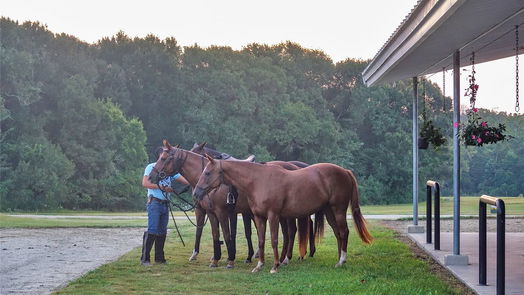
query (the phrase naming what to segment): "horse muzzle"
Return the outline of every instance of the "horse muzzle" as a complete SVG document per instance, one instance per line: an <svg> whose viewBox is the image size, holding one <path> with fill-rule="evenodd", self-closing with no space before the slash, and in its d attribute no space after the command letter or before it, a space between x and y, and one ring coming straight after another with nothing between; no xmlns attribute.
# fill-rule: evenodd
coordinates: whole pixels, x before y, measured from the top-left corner
<svg viewBox="0 0 524 295"><path fill-rule="evenodd" d="M198 200L202 200L207 193L207 190L201 187L197 186L193 191L193 197L197 199Z"/></svg>

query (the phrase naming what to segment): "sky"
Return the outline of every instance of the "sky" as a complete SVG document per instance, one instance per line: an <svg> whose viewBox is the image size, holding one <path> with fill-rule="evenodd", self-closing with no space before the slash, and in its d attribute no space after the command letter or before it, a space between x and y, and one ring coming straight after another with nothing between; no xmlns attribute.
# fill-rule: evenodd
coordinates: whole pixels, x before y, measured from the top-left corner
<svg viewBox="0 0 524 295"><path fill-rule="evenodd" d="M336 62L349 58L371 59L378 51L414 6L418 0L325 0L321 1L301 0L261 0L257 1L243 0L170 0L128 1L116 0L98 0L82 1L60 0L0 0L0 15L22 22L29 20L46 24L51 32L70 34L85 42L93 43L102 38L112 36L121 30L131 37L143 37L151 33L161 38L174 37L182 47L197 44L202 47L213 45L229 46L237 50L250 43L275 44L290 40L306 48L322 50ZM515 113L515 57L476 65L477 81L480 86L477 98L477 107ZM446 73L446 95L452 95L452 70ZM442 86L442 72L429 77L434 82ZM467 85L467 72L463 71L461 85ZM462 105L468 102L462 98ZM520 115L524 108L523 102Z"/></svg>

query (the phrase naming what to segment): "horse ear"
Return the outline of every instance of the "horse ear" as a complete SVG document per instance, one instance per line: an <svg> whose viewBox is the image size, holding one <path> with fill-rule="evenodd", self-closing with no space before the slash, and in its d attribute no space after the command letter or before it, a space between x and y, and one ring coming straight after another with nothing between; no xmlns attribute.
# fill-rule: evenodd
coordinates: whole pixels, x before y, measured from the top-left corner
<svg viewBox="0 0 524 295"><path fill-rule="evenodd" d="M216 162L215 161L215 159L214 158L210 156L206 153L205 155L208 160L212 163Z"/></svg>
<svg viewBox="0 0 524 295"><path fill-rule="evenodd" d="M168 149L171 149L172 147L166 138L165 140L164 138L163 143L164 147Z"/></svg>
<svg viewBox="0 0 524 295"><path fill-rule="evenodd" d="M206 142L201 143L203 144L198 145L199 150L200 149L203 149L205 147L206 143Z"/></svg>
<svg viewBox="0 0 524 295"><path fill-rule="evenodd" d="M178 145L174 148L178 148L176 149L180 148L180 144L176 144Z"/></svg>

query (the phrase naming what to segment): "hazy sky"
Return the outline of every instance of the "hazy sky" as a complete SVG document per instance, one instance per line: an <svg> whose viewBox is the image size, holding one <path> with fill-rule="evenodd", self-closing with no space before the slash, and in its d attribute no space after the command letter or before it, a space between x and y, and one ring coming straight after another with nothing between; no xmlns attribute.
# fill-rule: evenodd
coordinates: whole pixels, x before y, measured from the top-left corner
<svg viewBox="0 0 524 295"><path fill-rule="evenodd" d="M197 44L204 48L210 45L225 45L237 50L250 43L276 44L288 40L299 43L303 47L322 50L336 62L349 58L371 59L414 6L418 0L358 0L325 0L321 1L269 0L250 1L246 0L200 0L170 1L152 0L146 1L98 0L82 1L60 0L0 0L0 15L22 22L27 20L36 21L46 24L51 31L57 33L65 32L87 42L95 42L104 36L111 36L121 30L131 37L137 36L142 37L150 33L162 38L175 37L181 46ZM503 60L476 66L479 87L477 106L510 112L514 112L515 102L515 62L513 57ZM446 80L446 95L452 94L451 71L447 71ZM430 78L441 85L442 72ZM462 84L465 89L467 75L464 71ZM524 59L521 55L522 64L524 69ZM464 98L462 104L467 102Z"/></svg>

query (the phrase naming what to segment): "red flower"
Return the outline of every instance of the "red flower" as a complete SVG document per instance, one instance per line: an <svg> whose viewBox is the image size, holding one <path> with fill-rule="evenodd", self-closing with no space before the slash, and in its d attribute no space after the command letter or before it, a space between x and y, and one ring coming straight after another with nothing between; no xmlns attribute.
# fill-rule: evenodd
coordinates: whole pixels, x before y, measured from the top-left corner
<svg viewBox="0 0 524 295"><path fill-rule="evenodd" d="M482 128L483 127L487 127L488 126L487 121L486 123L485 121L481 123Z"/></svg>
<svg viewBox="0 0 524 295"><path fill-rule="evenodd" d="M472 111L476 113L477 111L478 113L478 109L477 108L473 108Z"/></svg>

